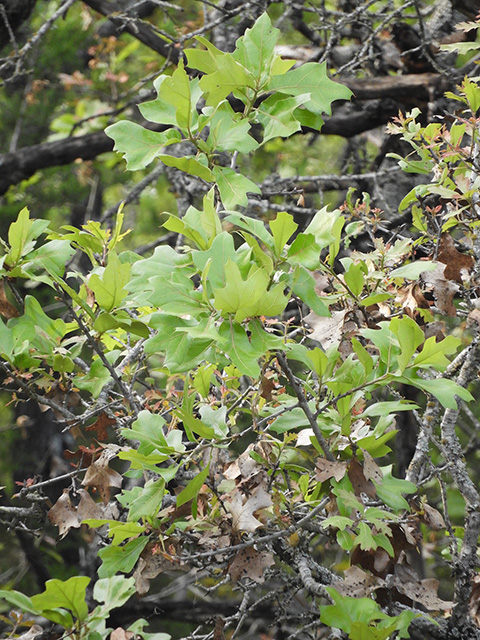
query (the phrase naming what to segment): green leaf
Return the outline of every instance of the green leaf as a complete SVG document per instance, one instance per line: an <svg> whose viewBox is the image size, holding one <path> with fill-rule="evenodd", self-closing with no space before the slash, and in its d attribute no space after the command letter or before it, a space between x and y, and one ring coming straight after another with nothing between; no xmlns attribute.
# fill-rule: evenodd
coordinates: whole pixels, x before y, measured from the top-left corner
<svg viewBox="0 0 480 640"><path fill-rule="evenodd" d="M108 605L108 610L120 607L126 603L131 596L136 593L134 577L127 578L122 575L116 575L111 577L98 580L95 584L93 592L93 596L96 601Z"/></svg>
<svg viewBox="0 0 480 640"><path fill-rule="evenodd" d="M108 546L98 551L98 555L102 561L102 564L98 570L98 576L102 579L111 578L120 572L127 573L131 571L136 563L139 557L149 540L149 536L145 536L134 539L121 546Z"/></svg>
<svg viewBox="0 0 480 640"><path fill-rule="evenodd" d="M364 284L364 275L363 270L361 264L356 264L352 263L344 274L345 283L346 283L353 295L358 297L362 293Z"/></svg>
<svg viewBox="0 0 480 640"><path fill-rule="evenodd" d="M20 258L32 250L35 245L36 238L47 229L49 222L46 220L36 220L30 219L28 207L24 207L20 212L16 221L10 225L8 233L8 241L10 245L10 250L5 259L5 264L12 266L16 265Z"/></svg>
<svg viewBox="0 0 480 640"><path fill-rule="evenodd" d="M176 413L183 423L186 429L187 433L192 432L198 435L202 438L211 439L215 437L215 432L212 428L207 426L200 420L191 415L189 412L181 409L178 409ZM194 437L192 436L188 438L193 441Z"/></svg>
<svg viewBox="0 0 480 640"><path fill-rule="evenodd" d="M176 106L176 120L180 129L189 130L191 123L191 111L196 105L191 105L190 81L187 74L184 69L183 59L180 59L177 67L171 76L166 78L162 83L161 88L161 93L162 99L169 104Z"/></svg>
<svg viewBox="0 0 480 640"><path fill-rule="evenodd" d="M353 93L346 87L338 83L334 82L327 77L327 70L326 63L321 63L310 62L302 65L296 69L288 71L286 74L279 76L274 76L269 83L267 87L269 91L275 91L294 96L299 96L303 94L310 94L310 99L303 104L311 111L318 114L325 113L331 115L331 103L336 100L349 100Z"/></svg>
<svg viewBox="0 0 480 640"><path fill-rule="evenodd" d="M268 231L260 220L242 214L234 213L230 213L225 219L226 221L255 236L269 249L273 252L274 250L274 240L272 236Z"/></svg>
<svg viewBox="0 0 480 640"><path fill-rule="evenodd" d="M210 248L206 251L192 251L193 261L197 269L202 272L206 269L208 263L208 276L206 283L210 296L214 288L218 288L226 285L225 264L230 260L235 260L236 255L233 237L229 232L221 232L213 241Z"/></svg>
<svg viewBox="0 0 480 640"><path fill-rule="evenodd" d="M290 238L294 234L298 227L298 224L294 222L293 216L285 212L279 212L274 220L270 221L269 224L274 239L275 255L279 258L283 249Z"/></svg>
<svg viewBox="0 0 480 640"><path fill-rule="evenodd" d="M157 329L158 334L145 342L144 349L147 354L165 353L164 366L168 368L171 373L178 373L190 370L206 358L206 351L218 337L216 330L207 328L207 319L200 323L192 319L185 319L174 316L170 316L163 313L157 313L151 321L151 327ZM195 330L199 331L194 335L193 334Z"/></svg>
<svg viewBox="0 0 480 640"><path fill-rule="evenodd" d="M273 27L270 19L266 11L257 19L252 28L246 29L245 33L237 40L236 47L233 57L254 75L259 88L268 80L275 55L274 49L279 37L280 33L278 29Z"/></svg>
<svg viewBox="0 0 480 640"><path fill-rule="evenodd" d="M86 589L91 580L89 577L80 576L76 576L64 581L56 579L48 580L45 585L45 591L32 597L31 600L33 607L39 611L51 610L59 607L63 607L70 610L78 620L85 620L88 615L88 607L86 601Z"/></svg>
<svg viewBox="0 0 480 640"><path fill-rule="evenodd" d="M235 60L232 54L226 53L215 58L216 70L212 73L208 73L201 78L200 83L201 89L205 92L207 104L215 106L225 99L230 93L234 92L238 89L255 88L255 80L252 74L242 65Z"/></svg>
<svg viewBox="0 0 480 640"><path fill-rule="evenodd" d="M445 408L450 409L457 409L457 402L455 396L457 396L463 400L469 402L474 399L468 390L458 385L452 380L439 377L433 380L428 380L417 378L401 377L397 380L402 383L402 381L419 388L436 397Z"/></svg>
<svg viewBox="0 0 480 640"><path fill-rule="evenodd" d="M159 415L146 410L143 410L138 413L137 419L132 423L130 427L121 430L121 435L128 440L138 441L140 444L138 450L142 453L147 455L156 450L161 451L170 449L164 434L165 420Z"/></svg>
<svg viewBox="0 0 480 640"><path fill-rule="evenodd" d="M214 179L214 175L208 167L193 156L187 156L177 157L159 153L157 156L165 165L179 169L191 175L197 176L208 182L212 182Z"/></svg>
<svg viewBox="0 0 480 640"><path fill-rule="evenodd" d="M246 207L248 204L247 192L260 194L261 190L256 184L244 176L227 167L215 166L213 169L213 174L217 183L223 205L227 209L232 209L238 206L242 206Z"/></svg>
<svg viewBox="0 0 480 640"><path fill-rule="evenodd" d="M117 496L117 500L124 506L129 508L128 519L130 521L136 522L145 517L152 518L156 516L161 506L165 489L165 483L163 479L148 480L143 487L135 487L131 490L123 491Z"/></svg>
<svg viewBox="0 0 480 640"><path fill-rule="evenodd" d="M89 288L94 292L96 300L100 307L108 312L119 306L127 294L126 286L130 278L130 264L127 263L121 264L115 251L111 251L108 256L108 262L101 276L97 274L91 275L88 284Z"/></svg>
<svg viewBox="0 0 480 640"><path fill-rule="evenodd" d="M402 266L393 270L389 274L389 278L395 278L400 277L413 280L417 279L421 273L428 271L434 271L436 268L436 263L429 261L416 261Z"/></svg>
<svg viewBox="0 0 480 640"><path fill-rule="evenodd" d="M107 368L103 364L99 357L92 362L89 373L83 376L76 376L74 379L74 384L80 389L90 392L94 398L98 398L104 386L111 380L111 376Z"/></svg>
<svg viewBox="0 0 480 640"><path fill-rule="evenodd" d="M22 593L14 590L0 590L0 601L4 600L13 606L23 611L33 614L38 614L39 610L33 606L33 604L30 598Z"/></svg>
<svg viewBox="0 0 480 640"><path fill-rule="evenodd" d="M299 233L289 248L288 253L288 260L291 264L300 265L312 271L318 268L321 249L316 242L315 237L312 233Z"/></svg>
<svg viewBox="0 0 480 640"><path fill-rule="evenodd" d="M309 99L309 94L300 95L300 96L287 98L280 94L273 94L259 105L257 109L257 116L258 120L263 127L263 139L262 144L273 138L278 137L288 138L302 127L294 115L299 106Z"/></svg>
<svg viewBox="0 0 480 640"><path fill-rule="evenodd" d="M396 401L390 401L376 402L365 409L362 413L362 418L365 416L371 417L382 416L388 416L399 411L411 411L419 408L419 406L412 402L404 400L400 400Z"/></svg>
<svg viewBox="0 0 480 640"><path fill-rule="evenodd" d="M176 506L179 507L184 504L190 500L194 499L198 494L208 475L209 471L209 464L204 469L195 476L176 497Z"/></svg>
<svg viewBox="0 0 480 640"><path fill-rule="evenodd" d="M236 151L247 154L256 149L259 145L257 141L249 135L251 127L250 121L246 118L239 119L228 102L224 101L215 109L210 122L210 132L207 140L207 144L212 151Z"/></svg>
<svg viewBox="0 0 480 640"><path fill-rule="evenodd" d="M359 522L357 527L358 531L357 537L355 541L360 547L363 550L373 549L374 551L377 547L377 544L370 528L366 523L361 521Z"/></svg>
<svg viewBox="0 0 480 640"><path fill-rule="evenodd" d="M244 281L236 263L229 260L225 266L226 287L214 289L214 307L224 314L235 314L235 322L241 322L248 317L261 316L274 316L282 312L289 300L283 293L284 288L282 284L270 286L270 279L268 274L262 269L252 266L249 274Z"/></svg>
<svg viewBox="0 0 480 640"><path fill-rule="evenodd" d="M312 275L304 267L297 267L293 275L292 291L296 295L304 302L308 305L315 314L321 317L330 317L330 312L328 306L320 297L315 290L316 284Z"/></svg>
<svg viewBox="0 0 480 640"><path fill-rule="evenodd" d="M462 340L449 335L438 343L433 335L426 340L421 351L416 357L412 366L425 367L433 367L442 372L450 363L446 356L455 354Z"/></svg>
<svg viewBox="0 0 480 640"><path fill-rule="evenodd" d="M397 356L398 369L402 373L410 362L411 358L419 345L423 343L424 339L424 333L413 319L407 316L393 318L390 322L390 329L397 338L400 348L400 352Z"/></svg>
<svg viewBox="0 0 480 640"><path fill-rule="evenodd" d="M106 128L105 133L115 141L114 150L121 152L127 163L127 168L132 171L142 169L149 165L157 156L161 154L164 147L170 144L176 143L181 141L181 134L175 129L169 129L163 132L157 132L149 130L135 123L127 121L120 121Z"/></svg>
<svg viewBox="0 0 480 640"><path fill-rule="evenodd" d="M219 329L219 336L220 340L217 346L230 358L233 363L242 374L247 375L254 379L258 378L260 374L260 368L258 364L258 359L264 354L254 349L243 327L236 323L224 322Z"/></svg>
<svg viewBox="0 0 480 640"><path fill-rule="evenodd" d="M376 491L378 496L384 503L395 511L399 511L403 509L408 509L408 502L403 498L402 494L411 494L417 491L416 485L406 480L396 478L391 474L392 465L380 468L383 473L382 484L375 483Z"/></svg>

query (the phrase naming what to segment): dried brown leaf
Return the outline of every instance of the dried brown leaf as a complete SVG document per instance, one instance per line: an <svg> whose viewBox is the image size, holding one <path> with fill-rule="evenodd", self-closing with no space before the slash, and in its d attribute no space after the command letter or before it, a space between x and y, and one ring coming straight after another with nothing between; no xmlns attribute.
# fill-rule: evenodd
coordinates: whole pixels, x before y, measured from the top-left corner
<svg viewBox="0 0 480 640"><path fill-rule="evenodd" d="M107 427L116 424L116 420L107 416L103 411L92 425L85 427L85 431L96 431L98 441L108 441L108 432Z"/></svg>
<svg viewBox="0 0 480 640"><path fill-rule="evenodd" d="M347 463L340 461L332 461L322 458L318 458L316 462L316 473L315 477L318 482L323 482L333 477L338 482L344 477L347 471Z"/></svg>
<svg viewBox="0 0 480 640"><path fill-rule="evenodd" d="M235 533L246 532L253 532L259 527L263 525L253 514L261 509L270 507L273 503L270 495L265 489L262 483L254 488L248 497L241 491L239 487L235 488L231 501L225 503L232 515L232 528Z"/></svg>
<svg viewBox="0 0 480 640"><path fill-rule="evenodd" d="M418 283L415 282L398 290L395 302L401 304L406 313L413 318L417 313L418 309L424 309L429 308L429 304L423 295L423 294Z"/></svg>
<svg viewBox="0 0 480 640"><path fill-rule="evenodd" d="M356 458L352 458L348 467L348 476L352 484L356 496L360 496L363 493L372 498L376 498L376 491L372 481L366 478L361 464Z"/></svg>
<svg viewBox="0 0 480 640"><path fill-rule="evenodd" d="M474 263L474 257L460 252L456 249L454 240L450 234L442 234L439 244L439 249L437 257L438 261L446 265L444 272L444 277L448 280L453 280L461 284L466 278L461 276L463 271L467 276Z"/></svg>
<svg viewBox="0 0 480 640"><path fill-rule="evenodd" d="M59 528L59 533L62 538L66 535L71 528L78 528L81 524L77 511L70 499L70 489L67 488L63 490L62 494L57 501L48 512L48 517L51 523Z"/></svg>
<svg viewBox="0 0 480 640"><path fill-rule="evenodd" d="M432 291L438 309L442 314L453 317L456 316L456 309L453 300L455 295L459 289L459 284L446 278L444 273L446 266L437 261L435 270L423 272L419 278L424 285L426 290Z"/></svg>
<svg viewBox="0 0 480 640"><path fill-rule="evenodd" d="M110 633L110 640L132 640L135 636L135 634L131 631L126 630L122 627L118 627Z"/></svg>
<svg viewBox="0 0 480 640"><path fill-rule="evenodd" d="M429 610L432 611L442 610L447 611L451 609L454 603L449 601L445 601L438 597L437 593L439 584L438 580L434 579L425 579L420 581L412 569L401 565L395 565L393 584L399 592L411 599L421 604Z"/></svg>
<svg viewBox="0 0 480 640"><path fill-rule="evenodd" d="M350 566L344 573L344 581L339 580L334 584L335 590L345 596L354 597L369 597L374 590L385 586L385 582L383 579L366 572L356 566Z"/></svg>
<svg viewBox="0 0 480 640"><path fill-rule="evenodd" d="M258 583L264 583L264 573L265 569L273 565L274 561L273 555L265 551L258 551L250 547L241 550L236 554L235 558L229 567L228 572L232 580L236 582L244 577L248 577Z"/></svg>
<svg viewBox="0 0 480 640"><path fill-rule="evenodd" d="M166 554L162 552L158 553L152 553L153 545L148 545L139 559L133 575L135 582L136 590L139 597L144 596L150 590L150 581L165 571L190 571L190 566L176 562Z"/></svg>
<svg viewBox="0 0 480 640"><path fill-rule="evenodd" d="M363 453L364 458L363 469L363 474L367 480L371 480L377 483L377 484L381 484L383 478L383 474L381 470L374 460L370 453L364 450Z"/></svg>
<svg viewBox="0 0 480 640"><path fill-rule="evenodd" d="M332 346L338 346L342 340L345 317L349 311L348 309L337 311L331 311L331 317L321 317L312 312L305 317L305 321L312 329L310 338L319 342L325 351Z"/></svg>
<svg viewBox="0 0 480 640"><path fill-rule="evenodd" d="M99 493L105 505L110 500L110 487L120 488L122 484L122 476L118 473L108 467L108 458L111 456L108 450L104 450L100 458L89 466L82 482L82 486L90 486L95 488Z"/></svg>
<svg viewBox="0 0 480 640"><path fill-rule="evenodd" d="M0 314L7 319L20 316L18 309L8 300L5 290L4 280L0 278Z"/></svg>

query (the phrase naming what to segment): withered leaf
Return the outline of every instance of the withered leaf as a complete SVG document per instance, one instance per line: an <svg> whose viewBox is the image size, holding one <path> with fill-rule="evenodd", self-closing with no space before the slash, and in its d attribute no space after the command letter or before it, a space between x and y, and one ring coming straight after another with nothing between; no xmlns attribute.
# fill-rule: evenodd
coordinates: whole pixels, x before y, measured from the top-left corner
<svg viewBox="0 0 480 640"><path fill-rule="evenodd" d="M447 234L442 234L439 244L439 249L437 257L438 261L446 265L444 272L444 277L448 280L453 280L461 284L465 278L462 278L462 271L467 273L473 266L474 262L474 258L471 256L460 252L456 249L454 241L451 235Z"/></svg>
<svg viewBox="0 0 480 640"><path fill-rule="evenodd" d="M381 485L383 478L383 474L381 470L378 466L369 452L365 450L363 450L364 461L363 466L363 473L366 479L371 480Z"/></svg>
<svg viewBox="0 0 480 640"><path fill-rule="evenodd" d="M258 551L250 547L241 550L236 554L235 558L229 567L228 572L232 580L236 582L243 577L248 577L258 583L263 583L265 579L264 574L265 569L273 565L274 561L273 555L265 551Z"/></svg>
<svg viewBox="0 0 480 640"><path fill-rule="evenodd" d="M27 631L19 636L17 636L17 640L35 640L33 639L44 632L44 630L41 626L37 624L33 624L28 631Z"/></svg>
<svg viewBox="0 0 480 640"><path fill-rule="evenodd" d="M235 488L231 501L226 503L226 505L232 515L232 528L234 532L253 532L263 524L252 514L262 509L272 505L272 500L270 495L265 489L262 483L254 488L247 498L239 488Z"/></svg>
<svg viewBox="0 0 480 640"><path fill-rule="evenodd" d="M421 520L433 530L437 531L445 529L446 525L442 515L438 510L425 503L422 506L423 514L421 514Z"/></svg>
<svg viewBox="0 0 480 640"><path fill-rule="evenodd" d="M6 294L4 284L4 280L0 278L0 314L7 319L20 316L18 309L8 300Z"/></svg>
<svg viewBox="0 0 480 640"><path fill-rule="evenodd" d="M131 640L134 638L135 634L131 631L126 630L122 627L118 627L110 633L110 640Z"/></svg>
<svg viewBox="0 0 480 640"><path fill-rule="evenodd" d="M366 478L361 464L356 458L352 458L348 467L348 476L352 484L356 496L360 496L363 492L370 498L376 498L376 491L372 481Z"/></svg>
<svg viewBox="0 0 480 640"><path fill-rule="evenodd" d="M417 313L418 309L425 309L429 308L429 303L425 298L418 283L414 282L409 285L398 290L395 302L400 304L408 315L413 318Z"/></svg>
<svg viewBox="0 0 480 640"><path fill-rule="evenodd" d="M66 535L71 528L79 528L81 523L78 517L77 511L71 502L70 497L70 489L66 488L56 502L48 512L47 515L51 523L59 528L59 533L62 539Z"/></svg>
<svg viewBox="0 0 480 640"><path fill-rule="evenodd" d="M321 317L312 312L305 317L305 321L313 330L310 334L310 338L319 342L325 351L332 346L338 346L343 336L343 328L345 320L345 316L350 312L347 308L343 310L331 312L331 317Z"/></svg>
<svg viewBox="0 0 480 640"><path fill-rule="evenodd" d="M98 460L92 463L88 468L82 483L83 486L90 486L96 488L100 495L104 504L107 504L110 498L110 487L120 488L122 484L122 476L117 472L108 467L108 462L109 454L105 449L104 451Z"/></svg>
<svg viewBox="0 0 480 640"><path fill-rule="evenodd" d="M335 582L335 589L344 596L355 597L369 597L374 590L385 586L385 582L383 579L366 572L356 566L352 566L344 571L344 580L339 580Z"/></svg>
<svg viewBox="0 0 480 640"><path fill-rule="evenodd" d="M165 571L189 571L190 567L188 565L176 562L166 554L162 552L156 553L152 553L153 545L148 545L142 553L138 561L133 575L135 582L136 590L139 597L144 596L150 590L150 581L156 577L161 573Z"/></svg>
<svg viewBox="0 0 480 640"><path fill-rule="evenodd" d="M437 593L439 584L438 580L434 579L426 579L419 581L413 570L401 565L396 565L394 572L394 585L399 592L411 599L421 604L431 611L443 610L447 611L451 609L454 603L449 601L445 601L438 597Z"/></svg>
<svg viewBox="0 0 480 640"><path fill-rule="evenodd" d="M96 431L97 439L101 441L108 441L108 434L107 427L116 424L116 420L107 416L103 411L98 417L96 421L91 425L85 427L85 431Z"/></svg>
<svg viewBox="0 0 480 640"><path fill-rule="evenodd" d="M228 479L232 480L241 477L245 479L249 478L258 473L261 469L259 464L250 456L250 452L254 450L255 445L252 443L247 448L238 458L225 469L224 476Z"/></svg>
<svg viewBox="0 0 480 640"><path fill-rule="evenodd" d="M421 274L420 279L424 284L426 290L432 291L438 309L442 314L453 317L456 316L456 309L453 300L456 293L459 289L459 285L444 276L444 271L447 266L437 261L435 271L426 271Z"/></svg>
<svg viewBox="0 0 480 640"><path fill-rule="evenodd" d="M338 482L344 477L347 471L347 463L340 461L332 461L322 458L318 458L316 462L316 473L315 477L318 482L323 482L333 477Z"/></svg>

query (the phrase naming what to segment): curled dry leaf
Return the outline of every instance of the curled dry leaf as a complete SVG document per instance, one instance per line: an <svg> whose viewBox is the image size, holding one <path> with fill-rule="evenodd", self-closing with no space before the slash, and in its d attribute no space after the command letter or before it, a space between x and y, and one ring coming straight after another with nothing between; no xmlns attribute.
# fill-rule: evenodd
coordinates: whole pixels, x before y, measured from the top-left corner
<svg viewBox="0 0 480 640"><path fill-rule="evenodd" d="M267 460L271 452L271 445L265 441L261 441L259 442L250 444L244 452L233 462L225 469L224 474L225 478L231 480L239 478L246 480L251 478L261 471L260 465L249 454L253 451Z"/></svg>
<svg viewBox="0 0 480 640"><path fill-rule="evenodd" d="M122 476L118 473L108 467L108 459L112 456L108 449L103 451L99 459L91 464L88 468L82 483L83 486L90 486L95 488L99 493L105 505L108 503L110 498L110 487L120 488L122 484Z"/></svg>
<svg viewBox="0 0 480 640"><path fill-rule="evenodd" d="M165 553L161 552L153 552L154 545L149 544L142 553L137 563L133 576L135 580L135 585L138 596L141 597L148 593L150 586L150 581L165 571L190 571L190 566L179 562L175 562L172 557Z"/></svg>
<svg viewBox="0 0 480 640"><path fill-rule="evenodd" d="M17 636L17 640L33 640L38 636L44 632L44 630L41 626L37 624L33 624L28 631L27 631L19 636Z"/></svg>
<svg viewBox="0 0 480 640"><path fill-rule="evenodd" d="M343 329L346 315L351 311L347 308L343 310L331 312L331 317L321 317L312 312L305 317L305 321L312 329L310 338L319 342L325 351L332 346L338 346L342 339L344 333Z"/></svg>
<svg viewBox="0 0 480 640"><path fill-rule="evenodd" d="M4 279L0 279L0 314L7 319L20 316L18 309L8 300L6 295L4 283Z"/></svg>
<svg viewBox="0 0 480 640"><path fill-rule="evenodd" d="M454 240L449 234L442 234L439 244L439 249L437 257L438 261L445 264L444 277L448 280L453 280L461 284L468 277L468 273L473 266L475 259L471 256L460 252L456 249Z"/></svg>
<svg viewBox="0 0 480 640"><path fill-rule="evenodd" d="M408 315L413 318L417 315L418 309L426 309L430 306L428 302L425 298L418 283L415 282L398 290L395 302L400 304Z"/></svg>
<svg viewBox="0 0 480 640"><path fill-rule="evenodd" d="M70 497L70 489L65 489L55 504L48 512L48 517L51 523L59 528L59 533L62 538L66 535L71 528L79 528L83 520L88 519L103 518L103 509L97 504L93 500L86 490L80 489L77 493L81 496L77 508L72 503Z"/></svg>
<svg viewBox="0 0 480 640"><path fill-rule="evenodd" d="M234 490L232 500L226 503L226 506L232 515L232 528L235 533L246 532L253 532L259 527L263 525L253 514L261 509L270 507L272 504L271 496L265 489L262 483L254 488L251 492L248 497L237 486Z"/></svg>
<svg viewBox="0 0 480 640"><path fill-rule="evenodd" d="M472 619L475 621L476 625L480 627L480 575L477 574L473 579L472 589L470 598L469 603L469 613Z"/></svg>
<svg viewBox="0 0 480 640"><path fill-rule="evenodd" d="M424 286L424 291L431 291L435 299L436 306L442 314L453 317L456 316L456 309L453 300L455 295L459 289L459 285L451 280L446 278L444 273L446 266L437 261L435 270L431 271L426 271L421 274L420 279Z"/></svg>
<svg viewBox="0 0 480 640"><path fill-rule="evenodd" d="M363 466L363 473L367 481L368 480L372 480L378 484L382 484L381 483L383 479L383 474L381 470L376 463L371 455L368 451L363 450L364 461Z"/></svg>
<svg viewBox="0 0 480 640"><path fill-rule="evenodd" d="M316 462L316 473L315 477L318 482L323 482L333 477L338 482L344 477L347 471L347 463L340 461L330 461L323 458L318 458Z"/></svg>
<svg viewBox="0 0 480 640"><path fill-rule="evenodd" d="M393 584L399 592L411 599L421 604L429 610L434 611L442 610L445 611L451 610L454 603L450 601L445 601L438 597L438 590L439 582L435 579L429 579L419 580L412 568L396 564L394 572L394 579Z"/></svg>
<svg viewBox="0 0 480 640"><path fill-rule="evenodd" d="M382 578L371 574L355 566L350 566L344 573L344 580L337 580L334 585L336 591L345 596L352 597L369 597L373 591L379 588L385 587L386 583Z"/></svg>
<svg viewBox="0 0 480 640"><path fill-rule="evenodd" d="M376 498L376 490L371 480L365 477L364 470L360 463L356 458L352 458L348 467L348 476L352 484L356 496L361 496L362 492L371 498Z"/></svg>
<svg viewBox="0 0 480 640"><path fill-rule="evenodd" d="M258 551L250 547L241 550L237 553L233 561L229 567L228 572L232 580L236 582L244 577L248 577L258 583L263 583L265 579L264 574L265 569L273 565L274 561L273 555L265 551Z"/></svg>
<svg viewBox="0 0 480 640"><path fill-rule="evenodd" d="M110 633L110 640L132 640L135 636L135 634L131 631L126 630L122 627L118 627Z"/></svg>

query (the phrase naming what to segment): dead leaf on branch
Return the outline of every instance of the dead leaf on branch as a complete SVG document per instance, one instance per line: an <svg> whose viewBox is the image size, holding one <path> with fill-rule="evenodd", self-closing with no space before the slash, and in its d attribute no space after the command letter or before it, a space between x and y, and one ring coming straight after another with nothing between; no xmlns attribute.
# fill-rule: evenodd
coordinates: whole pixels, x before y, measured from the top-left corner
<svg viewBox="0 0 480 640"><path fill-rule="evenodd" d="M383 473L376 463L371 455L368 451L363 450L364 461L363 466L363 473L366 479L367 480L371 480L377 483L377 484L381 484L383 479Z"/></svg>
<svg viewBox="0 0 480 640"><path fill-rule="evenodd" d="M272 451L272 447L266 440L260 440L259 442L250 444L242 454L225 469L224 474L225 478L232 480L242 477L242 481L250 479L260 472L262 469L259 463L250 456L250 452L255 452L263 458L268 459Z"/></svg>
<svg viewBox="0 0 480 640"><path fill-rule="evenodd" d="M394 576L393 585L400 593L421 604L431 611L436 611L441 610L448 611L452 608L454 603L450 601L445 601L438 597L438 592L439 581L435 579L429 579L419 580L415 572L409 567L396 564L394 571Z"/></svg>
<svg viewBox="0 0 480 640"><path fill-rule="evenodd" d="M135 586L139 598L147 594L150 588L150 581L165 571L189 571L191 567L184 563L176 562L174 557L162 551L157 550L156 544L148 544L142 553L137 563L133 576L135 580Z"/></svg>
<svg viewBox="0 0 480 640"><path fill-rule="evenodd" d="M359 497L363 493L372 498L376 498L376 490L371 480L366 478L363 468L359 461L355 458L352 458L348 467L348 475L353 487L355 495Z"/></svg>
<svg viewBox="0 0 480 640"><path fill-rule="evenodd" d="M323 482L333 477L338 483L344 477L347 472L347 462L337 461L330 461L323 458L318 458L315 465L316 467L316 472L315 479L319 482Z"/></svg>
<svg viewBox="0 0 480 640"><path fill-rule="evenodd" d="M351 310L347 309L331 312L331 317L321 317L312 312L305 317L305 322L313 329L309 336L310 338L319 342L325 351L332 346L338 346L343 338L345 318L347 314Z"/></svg>
<svg viewBox="0 0 480 640"><path fill-rule="evenodd" d="M461 284L468 278L468 273L474 264L474 257L460 252L456 249L454 240L450 234L442 234L440 239L437 260L445 265L444 276L447 280L453 280Z"/></svg>
<svg viewBox="0 0 480 640"><path fill-rule="evenodd" d="M385 587L386 581L355 566L350 566L344 573L344 580L339 580L334 583L335 590L344 596L355 597L369 597L376 589Z"/></svg>
<svg viewBox="0 0 480 640"><path fill-rule="evenodd" d="M430 305L424 296L418 283L415 282L405 287L401 287L397 292L397 296L395 302L401 305L407 315L413 318L418 314L418 309L428 309Z"/></svg>
<svg viewBox="0 0 480 640"><path fill-rule="evenodd" d="M431 291L434 297L437 309L443 314L452 317L457 315L455 306L453 301L455 295L459 289L459 285L446 277L444 272L447 267L442 263L437 261L435 270L431 271L426 271L421 274L420 279L424 286L424 291Z"/></svg>
<svg viewBox="0 0 480 640"><path fill-rule="evenodd" d="M85 431L96 431L98 441L108 441L108 434L107 427L116 424L116 420L107 416L103 411L92 425L85 427Z"/></svg>
<svg viewBox="0 0 480 640"><path fill-rule="evenodd" d="M131 631L126 630L122 627L118 627L110 633L110 640L132 640L135 636L135 634Z"/></svg>
<svg viewBox="0 0 480 640"><path fill-rule="evenodd" d="M4 283L4 279L0 279L0 314L7 319L20 316L18 309L8 300L6 295Z"/></svg>
<svg viewBox="0 0 480 640"><path fill-rule="evenodd" d="M234 533L249 532L254 532L258 528L262 526L262 522L253 515L260 510L271 506L272 502L271 495L265 490L266 480L265 478L262 483L256 486L247 496L241 491L240 487L236 487L232 493L234 497L229 501L225 501L225 505L232 515L232 528Z"/></svg>
<svg viewBox="0 0 480 640"><path fill-rule="evenodd" d="M71 528L79 528L83 520L88 519L98 519L104 516L103 509L94 501L86 490L81 489L76 492L81 495L78 507L73 505L70 498L70 489L64 489L63 493L47 514L51 523L59 528L59 533L62 539L66 535Z"/></svg>
<svg viewBox="0 0 480 640"><path fill-rule="evenodd" d="M274 564L274 559L272 554L265 551L258 551L250 547L241 550L236 554L235 558L229 567L228 572L232 580L236 582L244 577L248 577L258 583L263 583L265 579L263 574L266 569Z"/></svg>
<svg viewBox="0 0 480 640"><path fill-rule="evenodd" d="M110 487L120 488L122 484L122 475L108 467L108 462L112 455L108 449L105 449L98 460L92 463L88 468L82 483L83 486L94 487L99 493L104 504L108 503L110 499Z"/></svg>

